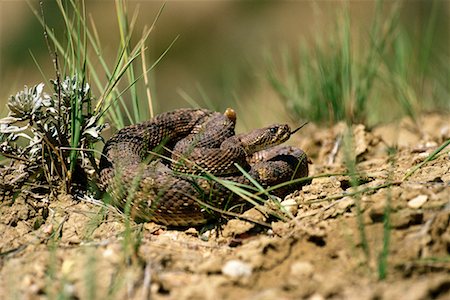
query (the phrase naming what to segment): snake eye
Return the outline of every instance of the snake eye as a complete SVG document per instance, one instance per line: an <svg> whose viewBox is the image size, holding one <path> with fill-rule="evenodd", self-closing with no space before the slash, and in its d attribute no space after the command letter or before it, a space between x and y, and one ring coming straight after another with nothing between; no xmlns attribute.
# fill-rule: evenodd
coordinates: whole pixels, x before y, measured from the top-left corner
<svg viewBox="0 0 450 300"><path fill-rule="evenodd" d="M272 134L276 134L277 132L277 128L273 127L271 128L270 129L270 133Z"/></svg>

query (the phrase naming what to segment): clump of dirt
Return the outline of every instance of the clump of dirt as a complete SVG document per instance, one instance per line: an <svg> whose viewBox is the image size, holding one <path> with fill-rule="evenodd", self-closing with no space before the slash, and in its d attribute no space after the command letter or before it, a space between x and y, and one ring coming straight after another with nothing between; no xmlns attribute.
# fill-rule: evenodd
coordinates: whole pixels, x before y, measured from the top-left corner
<svg viewBox="0 0 450 300"><path fill-rule="evenodd" d="M361 125L353 127L354 154L357 158L358 177L337 175L313 179L311 183L285 198L281 205L295 217L286 222L274 221L255 209L245 212L247 218L271 223L270 229L243 220L230 220L222 226L176 230L149 223L143 224L129 223L115 211L64 195L51 199L37 199L31 194L24 193L19 196L5 194L0 207L0 298L38 298L42 296L66 296L70 298L95 298L212 299L448 299L450 295L450 157L448 149L403 181L404 176L413 166L422 161L444 141L450 138L450 116L426 115L421 120L421 133L407 120L395 125L390 124L369 130ZM312 126L307 127L297 143L312 157L311 175L344 173L346 169L343 143L346 128L340 124L329 130ZM357 180L358 187L351 186Z"/></svg>

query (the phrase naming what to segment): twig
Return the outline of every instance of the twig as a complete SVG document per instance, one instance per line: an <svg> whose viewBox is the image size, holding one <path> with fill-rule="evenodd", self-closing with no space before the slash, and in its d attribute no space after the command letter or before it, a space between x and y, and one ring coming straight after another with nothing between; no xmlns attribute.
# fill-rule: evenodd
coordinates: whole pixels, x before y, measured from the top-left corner
<svg viewBox="0 0 450 300"><path fill-rule="evenodd" d="M339 135L336 140L330 154L329 154L327 163L329 164L333 164L334 163L338 152L341 144L342 142L342 135Z"/></svg>
<svg viewBox="0 0 450 300"><path fill-rule="evenodd" d="M143 300L150 299L150 287L152 274L151 273L151 267L149 263L147 263L144 270L144 276L143 283L142 298L145 299Z"/></svg>

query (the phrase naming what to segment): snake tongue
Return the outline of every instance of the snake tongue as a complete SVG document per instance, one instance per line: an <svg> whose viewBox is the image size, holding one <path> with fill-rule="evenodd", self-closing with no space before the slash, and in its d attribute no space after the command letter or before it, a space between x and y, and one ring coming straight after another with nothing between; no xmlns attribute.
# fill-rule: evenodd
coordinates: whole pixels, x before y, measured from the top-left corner
<svg viewBox="0 0 450 300"><path fill-rule="evenodd" d="M298 131L303 127L309 123L310 122L306 122L304 123L297 128L290 132L291 135L297 132Z"/></svg>

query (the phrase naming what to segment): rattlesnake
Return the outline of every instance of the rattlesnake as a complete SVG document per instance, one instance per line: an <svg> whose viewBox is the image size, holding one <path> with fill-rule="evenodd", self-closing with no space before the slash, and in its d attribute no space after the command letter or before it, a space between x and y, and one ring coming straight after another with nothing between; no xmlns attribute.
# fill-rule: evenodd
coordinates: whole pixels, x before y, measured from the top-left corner
<svg viewBox="0 0 450 300"><path fill-rule="evenodd" d="M237 163L264 187L271 186L295 178L308 176L308 165L305 153L301 150L293 147L283 146L273 147L287 140L292 133L288 125L277 124L245 134L235 135L234 130L237 115L229 108L224 114L204 109L179 109L158 115L150 120L121 129L106 142L100 164L100 185L111 194L114 204L124 209L130 208L131 215L138 219L176 226L200 225L217 216L212 208L229 209L244 202L218 181L222 180L231 181L243 185L251 185L251 181L236 168Z"/></svg>

